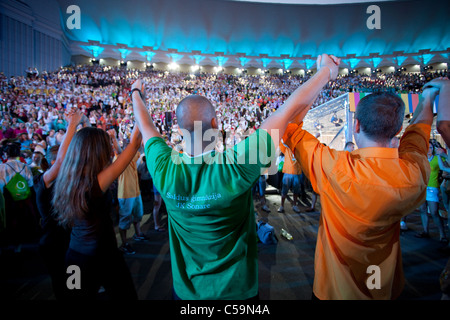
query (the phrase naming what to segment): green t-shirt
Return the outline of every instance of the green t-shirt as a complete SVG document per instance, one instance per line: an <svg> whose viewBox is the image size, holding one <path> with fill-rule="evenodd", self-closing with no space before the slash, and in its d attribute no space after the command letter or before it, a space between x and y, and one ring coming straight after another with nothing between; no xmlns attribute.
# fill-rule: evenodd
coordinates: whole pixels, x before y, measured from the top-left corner
<svg viewBox="0 0 450 320"><path fill-rule="evenodd" d="M155 186L160 193L166 205L168 214L173 283L176 294L183 300L205 299L238 300L250 298L258 294L258 270L256 225L251 188L259 178L263 171L273 163L275 148L270 136L265 130L257 130L254 134L223 153L212 151L196 157L190 157L186 154L179 153L167 146L163 139L156 137L149 139L145 146L147 165Z"/></svg>
<svg viewBox="0 0 450 320"><path fill-rule="evenodd" d="M440 169L438 160L438 156L434 155L431 161L430 162L429 160L431 169L430 176L428 186L429 187L439 188L439 180L438 182L439 173Z"/></svg>

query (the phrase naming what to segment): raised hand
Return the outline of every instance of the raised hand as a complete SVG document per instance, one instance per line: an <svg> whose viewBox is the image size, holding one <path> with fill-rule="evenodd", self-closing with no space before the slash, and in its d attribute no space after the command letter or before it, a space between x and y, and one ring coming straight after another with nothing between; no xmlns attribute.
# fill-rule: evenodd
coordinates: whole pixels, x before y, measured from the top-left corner
<svg viewBox="0 0 450 320"><path fill-rule="evenodd" d="M132 85L131 89L133 89L137 88L137 89L141 90L142 93L145 93L143 92L144 90L144 84L141 79L137 79Z"/></svg>
<svg viewBox="0 0 450 320"><path fill-rule="evenodd" d="M434 88L438 90L439 91L443 86L447 86L450 84L450 80L447 78L443 77L440 77L436 78L427 83L423 86L423 90L427 89L428 88Z"/></svg>
<svg viewBox="0 0 450 320"><path fill-rule="evenodd" d="M65 115L66 119L70 125L71 124L77 125L80 123L83 116L83 112L80 109L76 108L72 108L72 109L66 112Z"/></svg>
<svg viewBox="0 0 450 320"><path fill-rule="evenodd" d="M133 130L131 134L132 140L133 138L133 137L137 139L141 139L142 137L141 131L140 131L138 126L136 123L133 128Z"/></svg>
<svg viewBox="0 0 450 320"><path fill-rule="evenodd" d="M116 137L117 133L116 133L115 129L110 129L106 131L110 137L110 138L115 139L116 139Z"/></svg>
<svg viewBox="0 0 450 320"><path fill-rule="evenodd" d="M432 101L434 101L434 100L439 93L439 89L433 86L428 86L423 88L422 95L424 98L429 99Z"/></svg>
<svg viewBox="0 0 450 320"><path fill-rule="evenodd" d="M337 76L339 71L339 67L341 60L341 59L336 57L332 55L325 54L321 54L323 55L318 56L316 63L317 63L317 69L319 70L323 68L323 67L327 67L328 68L330 72L330 76L329 80L335 80Z"/></svg>
<svg viewBox="0 0 450 320"><path fill-rule="evenodd" d="M450 80L447 78L440 77L435 79L434 79L424 85L422 91L422 95L425 99L429 99L430 101L434 102L435 99L437 95L439 95L440 91L444 86L448 86L450 84Z"/></svg>

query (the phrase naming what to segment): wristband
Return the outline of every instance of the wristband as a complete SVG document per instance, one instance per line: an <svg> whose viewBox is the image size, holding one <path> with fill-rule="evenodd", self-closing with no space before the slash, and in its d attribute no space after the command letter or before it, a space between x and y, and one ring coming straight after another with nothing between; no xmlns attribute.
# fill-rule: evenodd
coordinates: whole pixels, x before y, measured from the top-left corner
<svg viewBox="0 0 450 320"><path fill-rule="evenodd" d="M132 98L132 96L134 92L134 91L138 91L141 98L142 100L143 98L143 96L141 90L138 88L134 88L130 91L130 95Z"/></svg>

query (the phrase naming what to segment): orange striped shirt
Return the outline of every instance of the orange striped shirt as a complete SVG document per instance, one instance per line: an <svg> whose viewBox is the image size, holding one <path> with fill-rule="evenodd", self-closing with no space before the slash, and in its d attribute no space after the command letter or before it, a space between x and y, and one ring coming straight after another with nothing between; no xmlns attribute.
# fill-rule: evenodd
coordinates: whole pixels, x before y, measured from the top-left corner
<svg viewBox="0 0 450 320"><path fill-rule="evenodd" d="M315 257L315 275L313 292L320 299L392 299L398 297L403 289L404 283L399 236L400 232L399 222L402 217L410 213L424 201L430 173L430 167L427 159L428 143L431 129L430 125L420 124L410 125L404 132L399 148L361 148L350 153L345 151L337 151L323 145L313 136L303 129L301 125L289 124L283 139L294 152L306 176L310 180L314 190L320 195L322 209L319 226ZM369 277L378 281L380 288L374 288L368 284ZM377 278L372 278L371 266L377 266L379 272Z"/></svg>

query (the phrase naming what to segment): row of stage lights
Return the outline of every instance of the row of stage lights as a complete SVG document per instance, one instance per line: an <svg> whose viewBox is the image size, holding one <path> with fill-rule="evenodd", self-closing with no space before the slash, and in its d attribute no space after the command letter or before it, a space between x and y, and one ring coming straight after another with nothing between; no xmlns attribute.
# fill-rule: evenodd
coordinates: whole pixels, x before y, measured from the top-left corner
<svg viewBox="0 0 450 320"><path fill-rule="evenodd" d="M176 63L172 62L167 65L168 69L171 70L178 70L181 66ZM197 65L192 65L190 68L192 72L196 72L202 69L204 67ZM225 70L226 69L220 66L215 66L217 67L213 67L213 70L218 73ZM155 67L155 63L146 62L146 68L150 68L151 69ZM95 58L91 58L90 62L97 65L101 62L99 60ZM257 69L259 73L270 74L270 70L264 70L259 68ZM237 68L238 73L247 73L248 71L247 69L241 68ZM128 62L129 61L125 61L121 60L117 62L122 66L127 66ZM279 69L279 71L285 74L292 74L291 70L287 70ZM310 69L309 72L311 72Z"/></svg>
<svg viewBox="0 0 450 320"><path fill-rule="evenodd" d="M167 65L168 69L174 71L179 69L181 66L174 62ZM194 65L190 67L192 72L196 72L201 71L203 67L198 65ZM270 70L258 68L257 72L261 74L270 74ZM213 68L214 72L218 73L225 70L222 66L217 66ZM293 71L289 70L278 69L279 73L290 75ZM155 63L146 62L146 69L152 69L155 67ZM242 68L236 68L236 72L246 74L249 70ZM118 62L121 67L126 67L129 61L119 60ZM99 65L100 60L93 58L89 60L95 65ZM372 75L373 74L379 73L383 71L382 70L378 68L371 70ZM432 70L434 66L426 66L421 69L425 71ZM401 67L396 69L397 72L407 71L405 67ZM349 71L349 74L357 74L360 72L355 69ZM312 75L314 71L310 70L306 70L306 75Z"/></svg>

